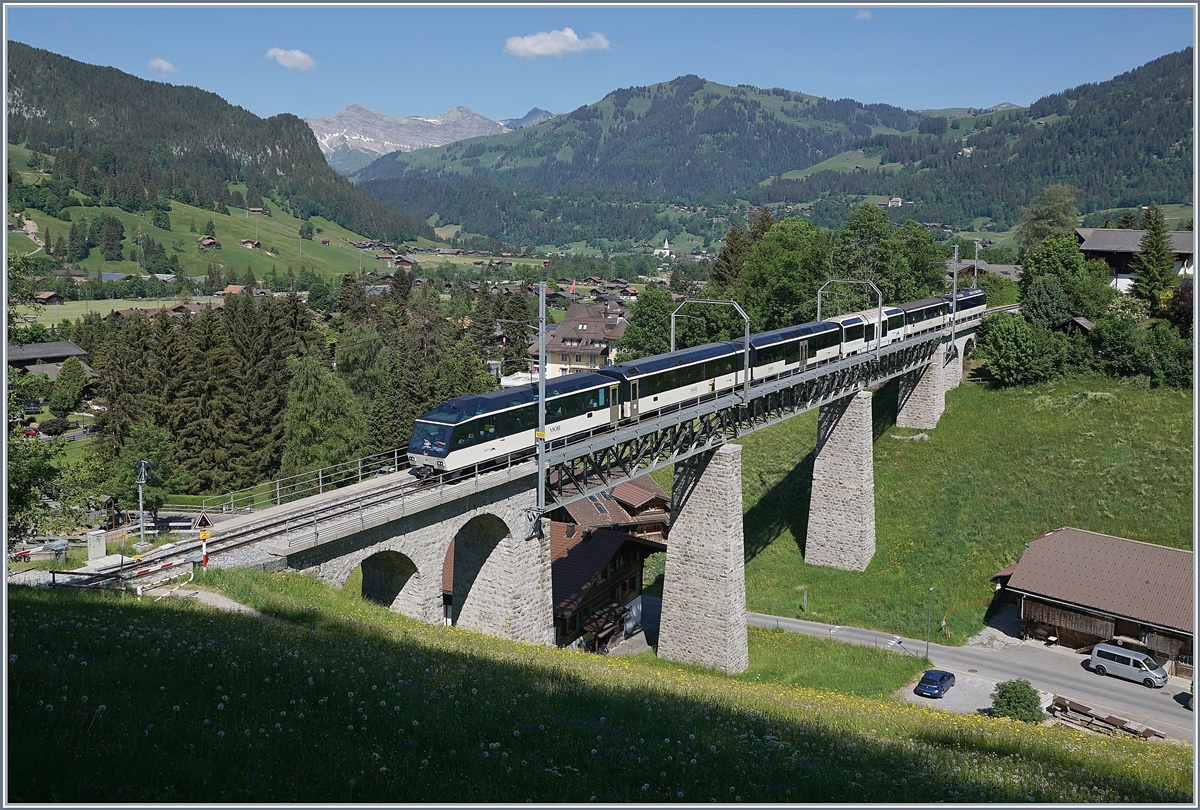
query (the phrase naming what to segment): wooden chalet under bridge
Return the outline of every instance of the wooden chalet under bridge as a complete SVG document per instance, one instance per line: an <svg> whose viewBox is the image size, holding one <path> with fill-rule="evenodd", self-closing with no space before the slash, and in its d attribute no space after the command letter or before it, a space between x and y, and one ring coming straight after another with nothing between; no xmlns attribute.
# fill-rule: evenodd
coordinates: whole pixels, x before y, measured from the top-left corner
<svg viewBox="0 0 1200 810"><path fill-rule="evenodd" d="M641 624L641 601L645 559L653 553L665 551L670 517L669 496L647 475L551 512L550 536L552 591L556 643L562 647L601 650L639 631ZM451 541L442 572L444 621L448 625L452 623L454 545Z"/></svg>
<svg viewBox="0 0 1200 810"><path fill-rule="evenodd" d="M1065 527L1044 533L1028 543L1020 561L996 575L1005 594L1019 602L1025 637L1049 640L1084 651L1103 641L1151 654L1170 674L1190 678L1193 664L1194 552Z"/></svg>

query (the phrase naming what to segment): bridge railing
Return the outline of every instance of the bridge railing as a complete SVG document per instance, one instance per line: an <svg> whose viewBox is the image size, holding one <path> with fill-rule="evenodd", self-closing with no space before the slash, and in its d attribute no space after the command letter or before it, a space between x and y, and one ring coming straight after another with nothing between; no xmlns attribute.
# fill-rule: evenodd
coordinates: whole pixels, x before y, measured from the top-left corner
<svg viewBox="0 0 1200 810"><path fill-rule="evenodd" d="M206 510L237 513L275 506L312 495L320 494L353 483L357 483L374 476L397 472L409 468L406 448L397 448L253 486L222 495L205 498L201 506Z"/></svg>
<svg viewBox="0 0 1200 810"><path fill-rule="evenodd" d="M271 553L282 556L292 554L406 517L517 479L535 476L536 461L527 457L484 471L478 470L453 480L435 479L411 487L399 493L392 491L363 493L352 499L335 501L301 516L293 516L285 521L281 531L276 531L267 546Z"/></svg>

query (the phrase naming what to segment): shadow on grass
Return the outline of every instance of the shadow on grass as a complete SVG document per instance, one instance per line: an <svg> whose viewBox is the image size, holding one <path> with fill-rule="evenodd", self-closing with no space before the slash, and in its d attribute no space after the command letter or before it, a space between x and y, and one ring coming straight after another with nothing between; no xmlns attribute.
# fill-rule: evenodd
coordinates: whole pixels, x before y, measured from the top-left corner
<svg viewBox="0 0 1200 810"><path fill-rule="evenodd" d="M812 491L812 479L816 455L815 450L810 452L780 481L770 488L744 516L745 561L749 562L772 543L786 530L790 532L802 556L805 552ZM872 427L873 441L879 440L895 424L899 382L893 379L874 393L872 399Z"/></svg>
<svg viewBox="0 0 1200 810"><path fill-rule="evenodd" d="M718 675L673 676L622 662L501 641L465 631L420 626L370 605L351 618L333 612L344 600L297 608L286 583L258 574L235 583L235 591L263 613L303 624L266 626L250 617L99 594L9 590L9 608L17 615L9 674L9 739L19 751L57 751L51 780L39 756L10 759L10 799L16 802L150 801L397 802L631 801L864 802L1098 800L1103 794L1127 801L1185 801L1187 778L1152 771L1132 777L1119 763L1104 771L1106 750L1074 752L1000 728L965 729L896 709L901 730L881 736L835 705L839 696L738 684ZM61 693L106 695L111 707L95 730L78 711L46 712L36 697ZM180 639L171 655L136 658L96 634L95 629L138 629L120 640L138 650L154 629ZM90 667L64 666L59 655L39 655L38 621L53 625L54 649L73 649ZM139 695L103 685L134 678L162 689ZM217 709L221 688L219 683L243 695ZM171 763L167 779L147 772L161 762ZM184 652L198 644L213 644L201 656ZM277 711L289 698L298 705L289 713ZM1051 763L1057 772L1053 780L1040 776ZM326 598L309 588L298 598ZM210 696L195 704L201 687Z"/></svg>

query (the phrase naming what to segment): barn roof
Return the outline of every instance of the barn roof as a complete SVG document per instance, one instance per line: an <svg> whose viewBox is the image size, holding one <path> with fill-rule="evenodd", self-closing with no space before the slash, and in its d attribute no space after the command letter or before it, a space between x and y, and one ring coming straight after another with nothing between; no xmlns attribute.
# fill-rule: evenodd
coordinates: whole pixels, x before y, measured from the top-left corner
<svg viewBox="0 0 1200 810"><path fill-rule="evenodd" d="M1010 590L1054 600L1159 627L1193 634L1194 577L1193 552L1066 527L1048 532L1029 542L1008 583Z"/></svg>

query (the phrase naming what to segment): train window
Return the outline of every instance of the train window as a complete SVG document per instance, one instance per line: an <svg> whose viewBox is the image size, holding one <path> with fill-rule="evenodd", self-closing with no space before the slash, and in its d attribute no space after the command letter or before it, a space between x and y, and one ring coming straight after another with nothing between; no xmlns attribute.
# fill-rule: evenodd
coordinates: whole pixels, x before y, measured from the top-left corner
<svg viewBox="0 0 1200 810"><path fill-rule="evenodd" d="M904 318L903 314L890 316L887 320L889 329L899 329L903 327L904 323Z"/></svg>
<svg viewBox="0 0 1200 810"><path fill-rule="evenodd" d="M875 339L875 324L872 323L865 326L865 340L869 342Z"/></svg>
<svg viewBox="0 0 1200 810"><path fill-rule="evenodd" d="M863 339L864 327L860 324L856 325L850 326L843 328L843 342L849 342L861 340Z"/></svg>

